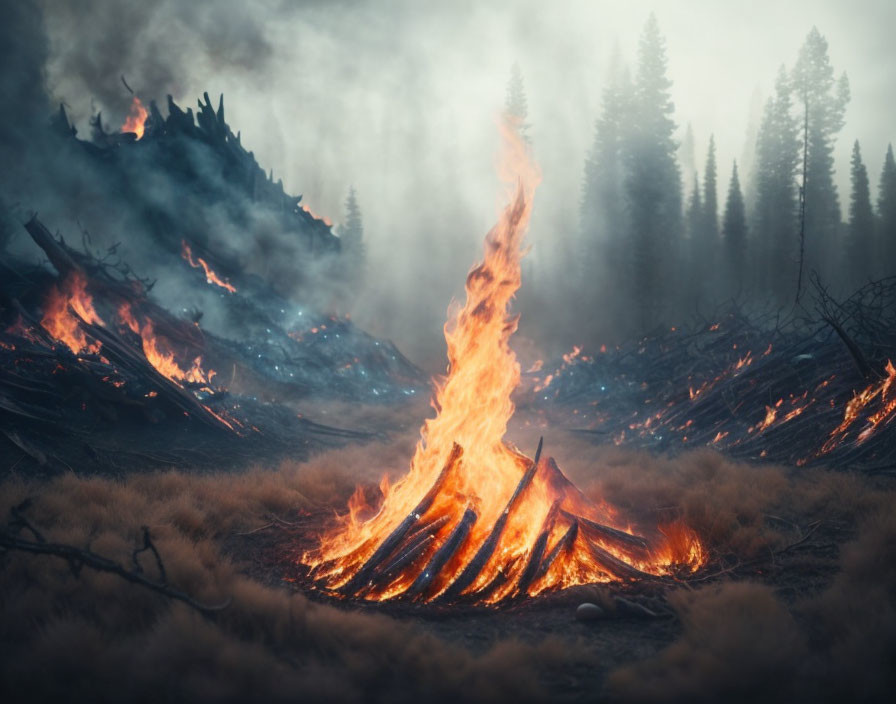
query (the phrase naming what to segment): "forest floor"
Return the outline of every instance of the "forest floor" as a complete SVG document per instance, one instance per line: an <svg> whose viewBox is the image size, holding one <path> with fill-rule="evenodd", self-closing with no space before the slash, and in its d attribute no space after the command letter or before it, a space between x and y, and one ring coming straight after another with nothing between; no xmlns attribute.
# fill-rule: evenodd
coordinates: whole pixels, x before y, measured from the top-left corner
<svg viewBox="0 0 896 704"><path fill-rule="evenodd" d="M866 476L844 471L745 464L704 449L673 457L596 444L519 412L507 434L529 455L542 434L546 452L589 497L601 497L625 513L671 508L702 537L711 561L692 577L649 587L585 586L500 608L443 608L337 602L306 590L296 557L315 541L326 517L343 509L356 484L375 485L385 470L395 478L407 469L425 408L420 405L399 410L316 407L314 420L375 431L378 439L327 451L306 462L281 461L236 472L138 472L114 479L68 474L39 482L11 476L0 485L2 515L28 497L27 518L50 540L86 547L130 567L142 525L149 527L170 583L206 604L229 603L225 609L205 614L108 574L74 569L62 559L10 552L0 556L0 688L6 701L92 700L343 701L573 701L602 699L620 701L887 701L896 680L896 482L891 475ZM614 595L663 605L654 619L616 609ZM605 607L606 619L577 621L576 607L587 600ZM159 577L152 559L140 560L146 576Z"/></svg>

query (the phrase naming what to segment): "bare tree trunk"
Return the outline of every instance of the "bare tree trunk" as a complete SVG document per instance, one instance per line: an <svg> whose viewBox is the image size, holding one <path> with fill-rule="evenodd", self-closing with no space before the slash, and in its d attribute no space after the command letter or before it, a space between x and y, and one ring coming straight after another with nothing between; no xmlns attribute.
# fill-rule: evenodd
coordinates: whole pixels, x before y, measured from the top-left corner
<svg viewBox="0 0 896 704"><path fill-rule="evenodd" d="M796 303L800 302L804 263L805 246L806 194L807 172L808 140L809 106L808 94L804 101L804 119L803 150L802 179L800 190L800 221L799 240L800 244L798 276L796 296Z"/></svg>

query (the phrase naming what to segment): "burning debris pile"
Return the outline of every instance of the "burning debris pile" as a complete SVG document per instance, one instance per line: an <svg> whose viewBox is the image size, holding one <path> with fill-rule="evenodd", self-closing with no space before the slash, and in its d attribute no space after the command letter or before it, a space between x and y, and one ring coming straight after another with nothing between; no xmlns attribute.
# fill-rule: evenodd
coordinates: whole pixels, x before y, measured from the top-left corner
<svg viewBox="0 0 896 704"><path fill-rule="evenodd" d="M78 140L62 107L55 121L57 131L66 137L68 150L101 172L99 177L117 182L103 197L138 212L143 224L150 223L155 247L173 253L186 255L224 290L232 288L225 278L245 273L249 259L263 273L285 256L293 266L287 270L279 270L274 282L284 293L307 294L309 288L322 286L340 272L340 241L332 232L330 220L314 215L300 196L286 194L281 180L274 182L272 172L266 175L252 153L243 147L240 134L234 134L225 120L223 95L216 110L206 92L194 115L192 108L184 111L168 96L168 116L164 118L153 100L146 109L135 95L131 112L120 131L109 131L99 113L93 120L92 141ZM243 230L241 239L225 238L215 231L233 223ZM318 269L306 265L316 261Z"/></svg>
<svg viewBox="0 0 896 704"><path fill-rule="evenodd" d="M97 115L92 142L78 140L62 108L47 136L59 149L54 161L40 162L61 192L34 196L36 204L48 199L56 216L100 215L103 233L115 228L123 238L103 249L84 231L81 251L54 237L35 216L23 228L4 228L0 240L0 415L3 419L0 443L11 449L4 467L109 471L135 463L145 466L222 466L277 452L301 457L315 445L368 434L325 427L303 419L289 404L307 397L356 402L392 402L412 397L425 389L425 377L391 343L368 336L343 316L321 313L336 294L326 286L345 284L339 273L339 241L325 222L267 177L223 120L223 99L216 112L206 97L195 117L169 100L169 117L163 118L153 102L147 111L137 99L121 133L108 132ZM250 250L268 236L272 258L290 270L286 287ZM215 222L244 228L240 247L217 232ZM72 197L67 169L77 172L89 185ZM51 266L33 263L37 251ZM317 294L302 299L310 286Z"/></svg>
<svg viewBox="0 0 896 704"><path fill-rule="evenodd" d="M27 222L26 230L45 253L57 274L40 267L27 267L9 257L0 257L4 275L0 303L4 319L0 339L0 412L3 418L2 438L10 444L9 462L25 467L29 462L49 472L64 469L123 469L131 462L153 465L221 464L222 457L237 462L263 450L305 452L316 444L365 434L329 428L296 417L293 411L229 394L206 358L210 355L223 358L218 348L228 349L225 343L203 332L198 324L175 317L149 299L149 285L120 263L117 267L75 250L55 239L37 219Z"/></svg>
<svg viewBox="0 0 896 704"><path fill-rule="evenodd" d="M711 322L702 322L690 330L671 328L609 350L604 346L593 356L578 347L553 366L530 370L527 375L531 402L554 422L568 424L571 412L578 428L604 441L671 451L707 445L737 457L801 465L814 464L876 468L896 465L896 277L869 283L842 302L833 299L816 278L814 311L785 321L774 315L749 316L734 308Z"/></svg>
<svg viewBox="0 0 896 704"><path fill-rule="evenodd" d="M486 239L484 261L472 269L466 281L466 304L451 316L445 330L449 362L448 376L438 381L434 401L437 417L426 421L408 474L393 486L381 484L382 503L371 518L359 492L353 497L348 514L302 559L315 586L334 595L380 601L397 598L415 601L494 603L585 583L636 579L697 569L705 559L700 541L684 524L633 527L611 507L591 502L566 479L552 459L541 458L541 442L532 461L502 439L515 407L510 397L520 380L520 368L508 342L518 323L507 309L520 284L521 246L538 177L525 143L510 126L506 128L508 183L519 182L512 201Z"/></svg>

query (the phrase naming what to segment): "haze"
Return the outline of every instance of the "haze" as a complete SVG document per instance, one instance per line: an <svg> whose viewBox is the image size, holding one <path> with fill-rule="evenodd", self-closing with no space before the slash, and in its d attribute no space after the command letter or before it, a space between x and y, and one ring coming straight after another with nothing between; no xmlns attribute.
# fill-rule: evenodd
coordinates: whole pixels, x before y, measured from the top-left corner
<svg viewBox="0 0 896 704"><path fill-rule="evenodd" d="M445 347L440 332L449 298L461 295L463 280L500 205L500 189L494 169L498 140L495 120L503 106L511 65L518 62L524 78L535 155L543 171L529 238L533 246L523 282L545 292L559 276L578 224L584 158L591 144L607 70L614 51L633 67L637 40L649 14L654 11L666 39L679 134L691 123L700 165L711 132L717 140L722 197L733 158L742 164L753 153L746 143L751 118L770 91L779 65L792 65L803 39L814 24L828 40L834 71L848 73L853 96L837 146L837 182L843 207L848 203L848 157L854 138L861 142L874 190L887 144L896 137L892 91L896 54L892 39L896 5L886 0L723 3L701 0L682 2L327 2L181 3L164 1L107 4L102 2L44 3L51 48L47 80L54 98L65 102L83 134L90 114L99 109L113 126L122 122L131 98L118 79L122 73L139 96L164 104L166 92L187 106L205 91L224 94L228 121L259 159L315 212L340 222L349 185L357 188L369 254L367 289L355 305L354 318L371 333L392 338L412 359L433 369L441 366ZM574 328L555 341L558 348L576 341ZM524 317L523 334L540 324Z"/></svg>

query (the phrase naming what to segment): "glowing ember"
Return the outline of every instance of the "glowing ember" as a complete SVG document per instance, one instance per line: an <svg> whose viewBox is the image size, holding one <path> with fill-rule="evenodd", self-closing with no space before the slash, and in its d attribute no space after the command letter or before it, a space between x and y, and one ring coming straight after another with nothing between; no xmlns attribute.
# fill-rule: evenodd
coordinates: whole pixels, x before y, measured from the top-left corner
<svg viewBox="0 0 896 704"><path fill-rule="evenodd" d="M88 343L86 335L80 327L79 321L72 311L87 323L103 325L103 322L95 311L92 298L86 289L87 282L83 275L76 271L70 274L59 286L52 287L44 304L44 312L41 322L42 327L55 339L66 344L74 354L92 353L98 354L102 345L96 341Z"/></svg>
<svg viewBox="0 0 896 704"><path fill-rule="evenodd" d="M144 135L145 122L148 116L148 112L137 96L134 96L129 113L124 123L121 128L121 133L134 133L139 141Z"/></svg>
<svg viewBox="0 0 896 704"><path fill-rule="evenodd" d="M225 279L220 278L211 268L203 258L199 257L194 259L192 251L186 241L182 241L182 257L194 268L202 268L205 274L207 283L216 285L232 293L236 292L237 289Z"/></svg>
<svg viewBox="0 0 896 704"><path fill-rule="evenodd" d="M449 362L448 376L436 381L435 418L426 421L408 474L391 487L382 485L383 501L376 515L364 521L365 508L358 493L337 528L324 536L318 548L302 556L321 588L373 600L401 597L422 601L467 599L485 604L585 583L667 574L682 566L695 570L705 559L701 544L690 530L681 525L650 529L648 539L620 526L611 507L589 501L564 477L552 459L540 459L541 444L533 462L502 439L514 410L511 394L520 382L520 367L508 343L519 322L507 309L520 284L521 247L539 177L525 144L511 125L502 125L506 151L504 180L516 190L497 224L486 236L484 260L467 275L465 306L454 309L445 328Z"/></svg>
<svg viewBox="0 0 896 704"><path fill-rule="evenodd" d="M118 310L118 315L122 323L141 338L144 355L151 365L164 376L177 383L185 382L208 385L215 374L214 370L207 373L201 367L202 358L197 356L192 362L189 368L184 369L177 363L174 352L170 348L166 340L155 333L153 324L151 320L145 318L142 326L138 322L127 303L123 303Z"/></svg>

